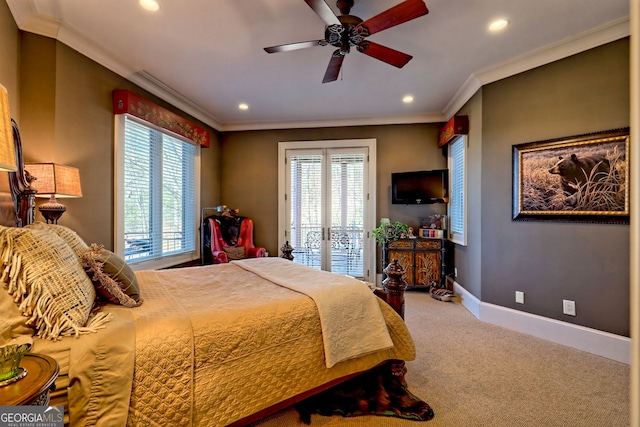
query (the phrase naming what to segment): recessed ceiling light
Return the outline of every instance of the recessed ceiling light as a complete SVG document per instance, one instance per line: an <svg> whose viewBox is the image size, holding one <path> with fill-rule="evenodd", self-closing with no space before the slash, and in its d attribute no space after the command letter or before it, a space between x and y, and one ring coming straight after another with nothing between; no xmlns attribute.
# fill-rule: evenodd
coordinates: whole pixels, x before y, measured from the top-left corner
<svg viewBox="0 0 640 427"><path fill-rule="evenodd" d="M238 106L239 109L242 110L248 110L249 108L248 104L244 103L240 103Z"/></svg>
<svg viewBox="0 0 640 427"><path fill-rule="evenodd" d="M407 104L410 103L412 103L414 101L414 97L411 95L407 95L403 97L403 102Z"/></svg>
<svg viewBox="0 0 640 427"><path fill-rule="evenodd" d="M145 9L149 11L158 11L160 7L159 3L155 0L139 0L139 4Z"/></svg>
<svg viewBox="0 0 640 427"><path fill-rule="evenodd" d="M503 30L509 25L509 21L507 19L503 18L499 18L491 22L488 27L490 32L499 32Z"/></svg>

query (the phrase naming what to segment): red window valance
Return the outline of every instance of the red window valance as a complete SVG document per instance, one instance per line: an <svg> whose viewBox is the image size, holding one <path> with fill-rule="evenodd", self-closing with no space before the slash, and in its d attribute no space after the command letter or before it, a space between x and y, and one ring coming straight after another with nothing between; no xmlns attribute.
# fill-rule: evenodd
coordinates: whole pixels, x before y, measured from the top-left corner
<svg viewBox="0 0 640 427"><path fill-rule="evenodd" d="M438 147L442 147L452 140L455 136L461 135L468 134L469 130L469 125L468 116L453 116L443 127L439 133L438 143Z"/></svg>
<svg viewBox="0 0 640 427"><path fill-rule="evenodd" d="M122 114L127 113L187 138L195 142L204 147L210 147L210 132L199 126L160 106L127 90L113 90L113 108L114 114Z"/></svg>

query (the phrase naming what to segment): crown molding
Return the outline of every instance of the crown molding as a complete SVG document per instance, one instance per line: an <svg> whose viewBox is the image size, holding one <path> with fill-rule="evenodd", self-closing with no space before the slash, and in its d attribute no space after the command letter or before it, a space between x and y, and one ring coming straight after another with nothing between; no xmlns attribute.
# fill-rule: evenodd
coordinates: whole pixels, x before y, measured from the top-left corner
<svg viewBox="0 0 640 427"><path fill-rule="evenodd" d="M620 39L630 35L630 22L629 17L624 17L579 34L548 45L479 71L472 74L449 102L443 111L443 115L449 120L482 86L532 69L588 50Z"/></svg>
<svg viewBox="0 0 640 427"><path fill-rule="evenodd" d="M11 12L20 30L56 39L113 72L123 77L181 110L217 130L221 128L220 122L209 114L202 108L170 88L144 71L139 71L129 66L114 54L102 48L88 37L68 26L59 20L39 12L33 0L6 0Z"/></svg>
<svg viewBox="0 0 640 427"><path fill-rule="evenodd" d="M11 12L16 23L20 29L26 31L50 38L57 38L61 22L60 20L51 16L41 13L33 0L7 0L7 4Z"/></svg>
<svg viewBox="0 0 640 427"><path fill-rule="evenodd" d="M366 126L423 123L438 123L446 121L442 113L429 113L425 114L400 116L387 116L360 118L330 119L324 120L313 120L295 121L277 122L229 123L222 125L220 131L234 131L267 130L303 128L343 127L356 126Z"/></svg>

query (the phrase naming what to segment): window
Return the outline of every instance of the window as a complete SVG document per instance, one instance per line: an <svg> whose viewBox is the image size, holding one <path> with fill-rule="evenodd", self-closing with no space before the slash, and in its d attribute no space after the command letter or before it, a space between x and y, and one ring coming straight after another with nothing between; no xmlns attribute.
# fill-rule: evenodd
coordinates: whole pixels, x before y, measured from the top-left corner
<svg viewBox="0 0 640 427"><path fill-rule="evenodd" d="M199 201L196 196L199 192L199 147L187 140L125 114L117 117L117 178L116 250L127 262L139 268L160 268L197 258L197 232Z"/></svg>
<svg viewBox="0 0 640 427"><path fill-rule="evenodd" d="M455 243L466 246L466 226L467 222L466 193L466 154L467 136L460 136L449 144L448 155L448 160L450 191L449 210L450 228L449 239Z"/></svg>

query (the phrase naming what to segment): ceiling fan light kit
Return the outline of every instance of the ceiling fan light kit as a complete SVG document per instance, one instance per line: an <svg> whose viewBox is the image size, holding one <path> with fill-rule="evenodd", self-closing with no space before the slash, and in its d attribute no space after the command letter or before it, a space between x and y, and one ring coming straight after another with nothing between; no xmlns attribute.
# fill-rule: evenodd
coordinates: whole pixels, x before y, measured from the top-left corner
<svg viewBox="0 0 640 427"><path fill-rule="evenodd" d="M427 14L428 10L423 0L406 0L391 8L365 21L358 17L350 14L351 7L355 4L353 0L337 0L336 5L340 11L341 15L337 16L324 0L304 0L326 24L324 39L286 44L264 48L267 53L274 53L300 49L310 47L331 45L338 48L331 57L323 79L323 83L337 80L345 55L351 52L351 47L355 47L357 51L399 68L403 67L411 60L412 56L365 39L371 35Z"/></svg>

